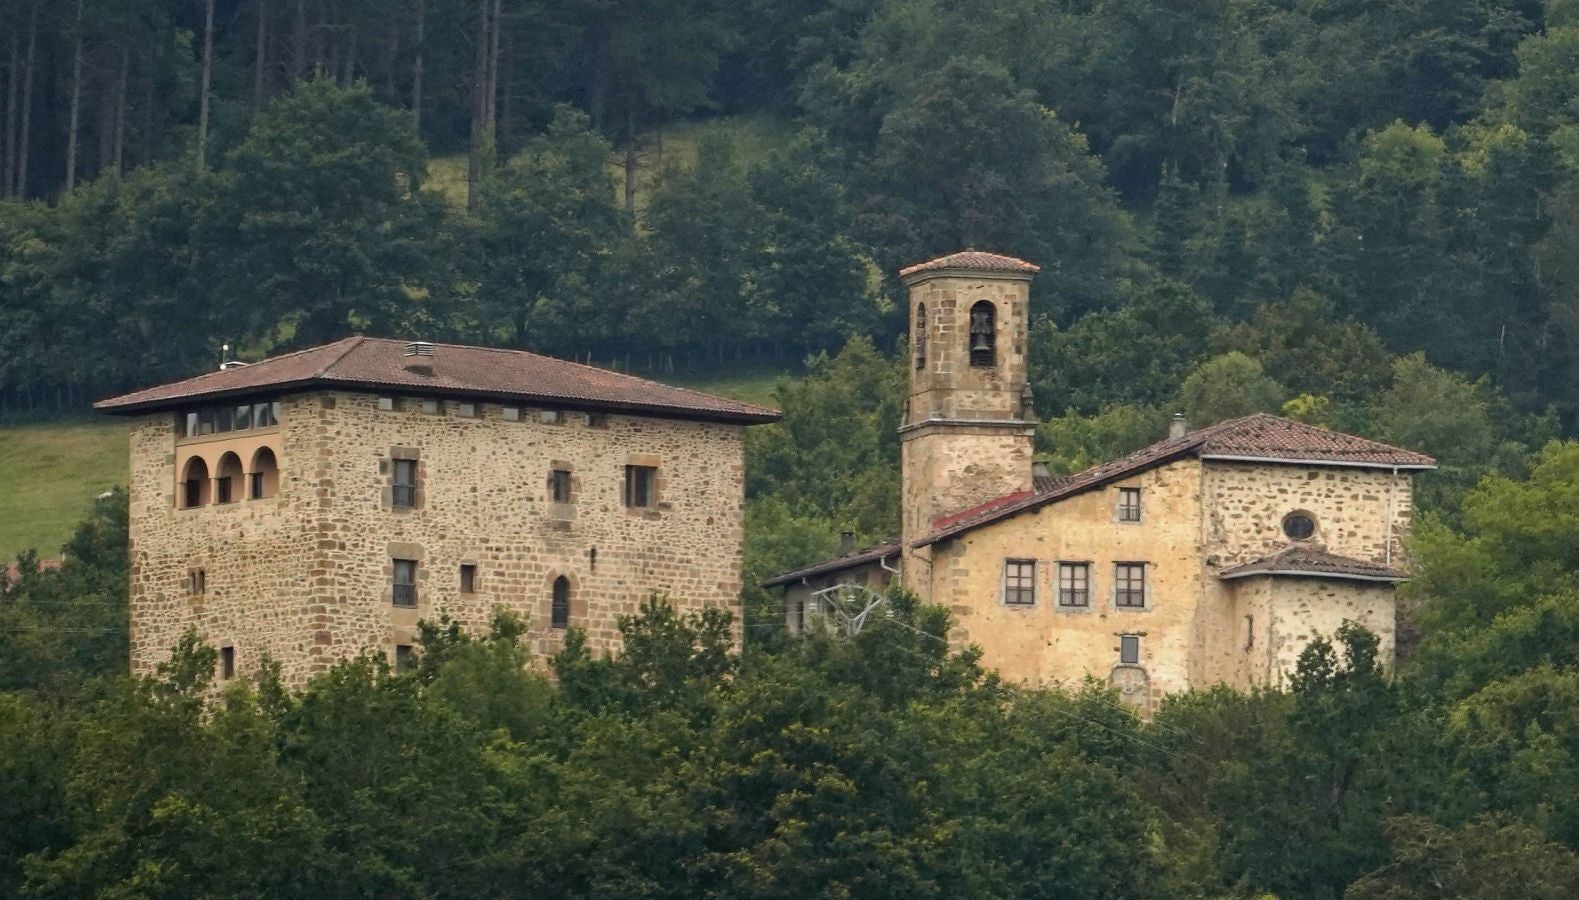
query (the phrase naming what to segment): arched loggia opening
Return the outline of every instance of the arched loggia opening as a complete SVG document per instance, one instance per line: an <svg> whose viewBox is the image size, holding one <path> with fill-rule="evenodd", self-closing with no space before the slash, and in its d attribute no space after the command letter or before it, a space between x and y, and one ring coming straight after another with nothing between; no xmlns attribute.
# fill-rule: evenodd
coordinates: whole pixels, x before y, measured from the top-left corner
<svg viewBox="0 0 1579 900"><path fill-rule="evenodd" d="M222 504L234 502L240 499L243 480L243 471L240 459L234 452L226 452L219 460L214 480L215 502Z"/></svg>
<svg viewBox="0 0 1579 900"><path fill-rule="evenodd" d="M267 447L260 447L253 456L248 478L248 498L253 500L264 499L274 496L278 489L278 480L279 476L277 460L273 451Z"/></svg>
<svg viewBox="0 0 1579 900"><path fill-rule="evenodd" d="M210 501L211 496L210 492L211 486L209 470L206 462L201 456L192 456L182 469L179 502L179 508L193 508L207 505Z"/></svg>

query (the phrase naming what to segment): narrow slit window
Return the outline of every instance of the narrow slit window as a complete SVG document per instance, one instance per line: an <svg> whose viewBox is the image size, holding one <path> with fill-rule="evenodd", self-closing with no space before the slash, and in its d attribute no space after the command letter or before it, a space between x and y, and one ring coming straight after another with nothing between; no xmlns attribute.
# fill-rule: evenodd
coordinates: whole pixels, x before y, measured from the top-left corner
<svg viewBox="0 0 1579 900"><path fill-rule="evenodd" d="M918 304L916 310L913 341L914 345L915 367L918 371L925 369L926 363L927 325L926 309L924 304Z"/></svg>
<svg viewBox="0 0 1579 900"><path fill-rule="evenodd" d="M416 560L394 559L393 564L393 606L405 608L415 608L417 604L417 564Z"/></svg>
<svg viewBox="0 0 1579 900"><path fill-rule="evenodd" d="M551 628L556 629L565 629L569 627L570 613L570 584L566 577L560 576L553 582L551 602Z"/></svg>
<svg viewBox="0 0 1579 900"><path fill-rule="evenodd" d="M235 654L235 648L232 646L225 646L220 649L220 676L222 680L229 680L234 678L236 673Z"/></svg>
<svg viewBox="0 0 1579 900"><path fill-rule="evenodd" d="M1124 665L1140 665L1140 637L1136 635L1120 635L1120 663Z"/></svg>
<svg viewBox="0 0 1579 900"><path fill-rule="evenodd" d="M466 594L476 593L476 580L477 566L473 564L462 564L460 567L459 588L460 592Z"/></svg>
<svg viewBox="0 0 1579 900"><path fill-rule="evenodd" d="M571 472L563 469L553 469L550 474L550 491L552 502L562 504L571 502Z"/></svg>

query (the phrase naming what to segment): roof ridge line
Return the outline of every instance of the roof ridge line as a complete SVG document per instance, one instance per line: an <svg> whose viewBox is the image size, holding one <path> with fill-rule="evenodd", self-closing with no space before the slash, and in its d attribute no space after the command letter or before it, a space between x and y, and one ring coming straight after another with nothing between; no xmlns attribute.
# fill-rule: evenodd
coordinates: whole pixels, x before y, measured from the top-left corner
<svg viewBox="0 0 1579 900"><path fill-rule="evenodd" d="M348 341L348 345L330 361L326 363L313 374L310 378L324 378L332 368L343 360L354 349L362 345L367 339L364 335L355 335L343 340Z"/></svg>

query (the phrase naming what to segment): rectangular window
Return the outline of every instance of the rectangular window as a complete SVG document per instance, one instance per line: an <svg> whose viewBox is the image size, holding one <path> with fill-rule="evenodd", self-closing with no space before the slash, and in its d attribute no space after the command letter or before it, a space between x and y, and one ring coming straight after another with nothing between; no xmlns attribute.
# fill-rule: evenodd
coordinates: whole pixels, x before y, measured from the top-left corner
<svg viewBox="0 0 1579 900"><path fill-rule="evenodd" d="M1120 635L1120 663L1126 665L1140 665L1140 637L1136 635Z"/></svg>
<svg viewBox="0 0 1579 900"><path fill-rule="evenodd" d="M400 644L395 646L395 670L396 674L412 672L416 666L416 660L413 646L409 644Z"/></svg>
<svg viewBox="0 0 1579 900"><path fill-rule="evenodd" d="M396 408L396 403L394 397L379 397L377 401L377 406L380 411L394 411Z"/></svg>
<svg viewBox="0 0 1579 900"><path fill-rule="evenodd" d="M235 426L236 430L246 430L252 428L252 406L249 404L243 404L236 407L235 412Z"/></svg>
<svg viewBox="0 0 1579 900"><path fill-rule="evenodd" d="M413 560L393 559L393 605L398 607L413 608L417 607L417 562Z"/></svg>
<svg viewBox="0 0 1579 900"><path fill-rule="evenodd" d="M201 504L203 481L200 479L191 479L184 482L184 497L183 508L189 508L196 507Z"/></svg>
<svg viewBox="0 0 1579 900"><path fill-rule="evenodd" d="M392 461L391 494L391 502L394 507L403 508L411 508L416 506L417 475L417 460L397 459Z"/></svg>
<svg viewBox="0 0 1579 900"><path fill-rule="evenodd" d="M206 593L206 572L203 568L190 569L187 580L188 593L195 596Z"/></svg>
<svg viewBox="0 0 1579 900"><path fill-rule="evenodd" d="M1058 602L1061 607L1088 607L1090 603L1090 564L1060 562L1059 566Z"/></svg>
<svg viewBox="0 0 1579 900"><path fill-rule="evenodd" d="M253 426L259 428L272 426L277 424L277 417L275 413L278 404L264 403L255 403L252 409Z"/></svg>
<svg viewBox="0 0 1579 900"><path fill-rule="evenodd" d="M222 680L229 680L235 677L235 648L231 646L220 647L220 676Z"/></svg>
<svg viewBox="0 0 1579 900"><path fill-rule="evenodd" d="M473 418L477 416L477 408L476 404L467 402L460 402L455 405L455 411L457 416L462 417Z"/></svg>
<svg viewBox="0 0 1579 900"><path fill-rule="evenodd" d="M249 495L251 499L262 499L264 496L264 472L254 472L249 475L250 483L250 493Z"/></svg>
<svg viewBox="0 0 1579 900"><path fill-rule="evenodd" d="M466 594L475 593L476 584L476 573L477 567L473 564L462 564L460 567L460 592Z"/></svg>
<svg viewBox="0 0 1579 900"><path fill-rule="evenodd" d="M501 415L503 420L513 422L519 421L520 417L520 409L517 407L507 407L501 408Z"/></svg>
<svg viewBox="0 0 1579 900"><path fill-rule="evenodd" d="M438 400L422 400L420 404L422 412L428 414L437 414L440 410L440 405Z"/></svg>
<svg viewBox="0 0 1579 900"><path fill-rule="evenodd" d="M539 421L545 424L557 424L560 420L560 416L558 410L541 410L539 413Z"/></svg>
<svg viewBox="0 0 1579 900"><path fill-rule="evenodd" d="M205 408L198 411L197 416L197 435L206 435L214 433L216 429L215 416L215 411L211 408Z"/></svg>
<svg viewBox="0 0 1579 900"><path fill-rule="evenodd" d="M1116 606L1123 608L1144 608L1146 604L1145 589L1145 579L1146 567L1144 563L1116 563L1115 568L1114 599Z"/></svg>
<svg viewBox="0 0 1579 900"><path fill-rule="evenodd" d="M216 409L214 413L215 417L215 433L227 433L233 430L234 426L234 420L233 409L227 406Z"/></svg>
<svg viewBox="0 0 1579 900"><path fill-rule="evenodd" d="M232 478L227 476L215 479L216 495L216 502L222 504L231 503L233 498L232 489Z"/></svg>
<svg viewBox="0 0 1579 900"><path fill-rule="evenodd" d="M624 502L627 507L636 508L650 508L655 504L656 468L651 466L627 465L625 472Z"/></svg>
<svg viewBox="0 0 1579 900"><path fill-rule="evenodd" d="M1120 488L1119 493L1118 520L1122 522L1141 522L1141 488Z"/></svg>
<svg viewBox="0 0 1579 900"><path fill-rule="evenodd" d="M571 502L571 474L568 470L556 469L551 471L550 478L550 490L552 502L562 504Z"/></svg>
<svg viewBox="0 0 1579 900"><path fill-rule="evenodd" d="M189 437L197 436L199 432L199 413L195 411L189 411L184 414L184 436Z"/></svg>
<svg viewBox="0 0 1579 900"><path fill-rule="evenodd" d="M1004 602L1009 605L1033 605L1035 601L1035 579L1036 565L1034 560L1021 560L1011 559L1005 561L1004 586Z"/></svg>

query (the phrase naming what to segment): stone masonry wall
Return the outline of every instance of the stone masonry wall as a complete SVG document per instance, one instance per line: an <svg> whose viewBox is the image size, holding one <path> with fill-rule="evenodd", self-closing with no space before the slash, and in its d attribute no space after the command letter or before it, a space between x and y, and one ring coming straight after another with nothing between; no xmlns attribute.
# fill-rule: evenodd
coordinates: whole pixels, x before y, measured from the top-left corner
<svg viewBox="0 0 1579 900"><path fill-rule="evenodd" d="M565 632L549 627L551 584L562 575L571 583L571 625L585 629L594 650L617 649L616 620L656 590L685 608L736 607L739 592L743 458L740 426L668 420L523 408L513 422L497 404L478 404L473 418L446 401L435 414L410 398L385 411L372 394L316 393L287 399L281 414L280 489L276 498L193 510L174 509L173 416L146 417L133 427L134 669L148 672L187 624L196 625L214 644L233 643L239 672L251 671L263 651L278 659L293 684L367 648L384 653L414 640L417 620L449 615L471 630L482 630L498 605L522 614L530 628L527 639L541 653L557 651ZM658 467L657 507L643 510L625 508L622 495L626 465ZM420 479L417 509L390 506L390 460L415 457ZM392 559L418 560L418 607L412 610L392 606ZM180 590L180 581L199 560L207 567L208 596L196 604ZM553 467L572 471L572 503L551 503L548 474ZM460 593L462 564L477 566L474 593Z"/></svg>
<svg viewBox="0 0 1579 900"><path fill-rule="evenodd" d="M908 422L918 422L931 417L1004 419L1017 418L1021 387L1026 383L1025 346L1028 330L1029 281L1020 279L936 276L912 285L909 294L912 340L918 304L926 306L927 338L925 367L916 371L912 356ZM982 299L993 302L996 311L995 334L997 366L980 368L969 366L970 307Z"/></svg>

